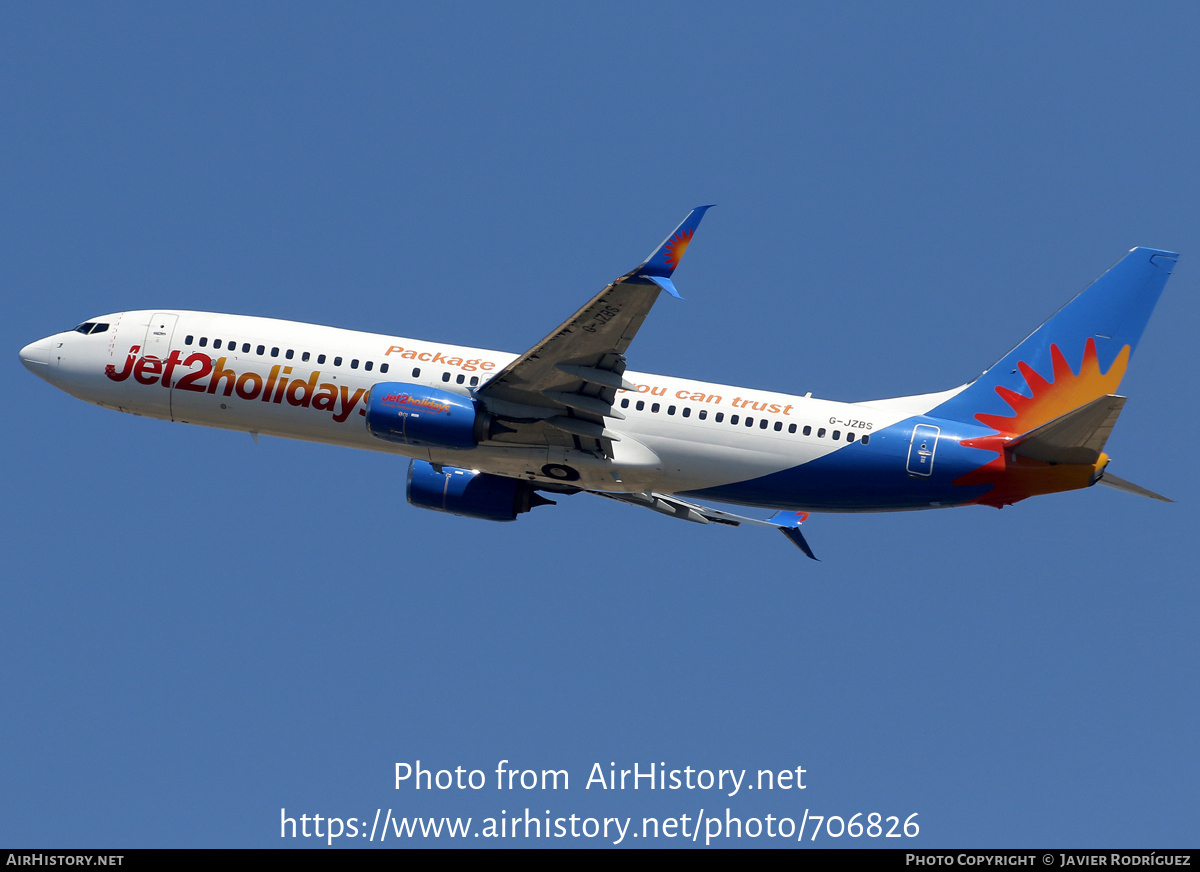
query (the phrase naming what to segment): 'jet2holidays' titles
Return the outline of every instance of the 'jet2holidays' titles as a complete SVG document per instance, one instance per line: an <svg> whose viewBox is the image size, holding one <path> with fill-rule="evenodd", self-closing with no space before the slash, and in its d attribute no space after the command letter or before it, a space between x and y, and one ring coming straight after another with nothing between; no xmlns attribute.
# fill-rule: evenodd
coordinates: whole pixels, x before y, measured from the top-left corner
<svg viewBox="0 0 1200 872"><path fill-rule="evenodd" d="M118 371L112 363L105 367L106 377L118 383L131 377L140 384L172 388L171 380L177 366L189 370L199 364L199 369L186 373L174 383L173 389L214 394L220 389L225 397L235 394L242 400L281 403L286 400L289 405L331 412L335 422L344 423L368 391L365 387L351 390L347 387L319 381L322 372L314 370L307 379L288 379L293 367L274 365L266 377L254 371L241 373L224 367L228 358L222 357L215 361L207 354L195 352L182 359L180 350L173 350L165 360L154 356L138 356L142 346L131 346L123 368ZM359 408L359 414L365 414L365 409Z"/></svg>

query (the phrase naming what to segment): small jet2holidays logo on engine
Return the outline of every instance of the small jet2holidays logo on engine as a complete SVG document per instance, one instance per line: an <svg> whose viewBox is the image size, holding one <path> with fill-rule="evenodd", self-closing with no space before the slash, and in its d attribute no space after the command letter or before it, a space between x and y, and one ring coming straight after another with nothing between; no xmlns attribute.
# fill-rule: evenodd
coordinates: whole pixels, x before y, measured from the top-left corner
<svg viewBox="0 0 1200 872"><path fill-rule="evenodd" d="M392 392L384 396L381 402L388 405L394 405L418 408L433 413L450 415L451 407L447 404L433 399L422 397L415 397L407 393Z"/></svg>

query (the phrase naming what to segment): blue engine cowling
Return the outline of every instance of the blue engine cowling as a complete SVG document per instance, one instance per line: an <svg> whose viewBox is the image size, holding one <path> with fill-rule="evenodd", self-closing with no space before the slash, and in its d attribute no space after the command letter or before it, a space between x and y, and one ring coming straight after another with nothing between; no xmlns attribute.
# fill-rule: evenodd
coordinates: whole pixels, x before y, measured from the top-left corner
<svg viewBox="0 0 1200 872"><path fill-rule="evenodd" d="M404 383L377 383L371 389L367 398L366 421L369 432L377 438L403 445L463 449L473 448L487 437L492 418L471 398L439 389Z"/></svg>
<svg viewBox="0 0 1200 872"><path fill-rule="evenodd" d="M491 474L442 465L440 473L428 461L414 460L410 464L407 486L407 500L414 506L468 517L497 521L512 521L520 514L540 505L553 505L554 502L537 494L528 482Z"/></svg>

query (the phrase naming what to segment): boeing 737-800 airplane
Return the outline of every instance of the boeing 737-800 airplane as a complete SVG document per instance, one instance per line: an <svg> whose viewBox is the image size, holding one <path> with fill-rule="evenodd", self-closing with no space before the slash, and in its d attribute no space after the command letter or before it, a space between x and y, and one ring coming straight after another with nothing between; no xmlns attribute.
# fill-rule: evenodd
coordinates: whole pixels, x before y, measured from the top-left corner
<svg viewBox="0 0 1200 872"><path fill-rule="evenodd" d="M1165 498L1109 474L1103 448L1126 400L1115 392L1178 255L1137 247L975 381L948 391L860 403L844 403L628 371L625 353L661 291L679 297L671 278L708 206L698 208L640 266L611 283L546 338L521 355L257 317L172 310L130 311L101 316L22 348L20 359L35 374L76 397L117 410L175 421L392 452L410 458L407 493L412 505L481 519L508 520L550 500L540 494L585 491L698 523L751 524L778 528L811 558L799 525L810 511L890 511L979 504L1001 507L1031 496L1105 484L1160 500ZM767 521L735 514L695 502L696 498L779 510Z"/></svg>

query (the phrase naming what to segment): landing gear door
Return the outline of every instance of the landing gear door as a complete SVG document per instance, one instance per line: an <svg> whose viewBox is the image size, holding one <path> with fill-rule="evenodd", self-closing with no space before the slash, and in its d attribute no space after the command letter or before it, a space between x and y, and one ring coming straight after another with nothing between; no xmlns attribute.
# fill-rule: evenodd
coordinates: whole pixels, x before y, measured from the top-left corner
<svg viewBox="0 0 1200 872"><path fill-rule="evenodd" d="M911 476L926 477L931 476L934 463L937 441L940 432L940 428L930 425L919 424L914 429L909 450L907 464L907 471Z"/></svg>

